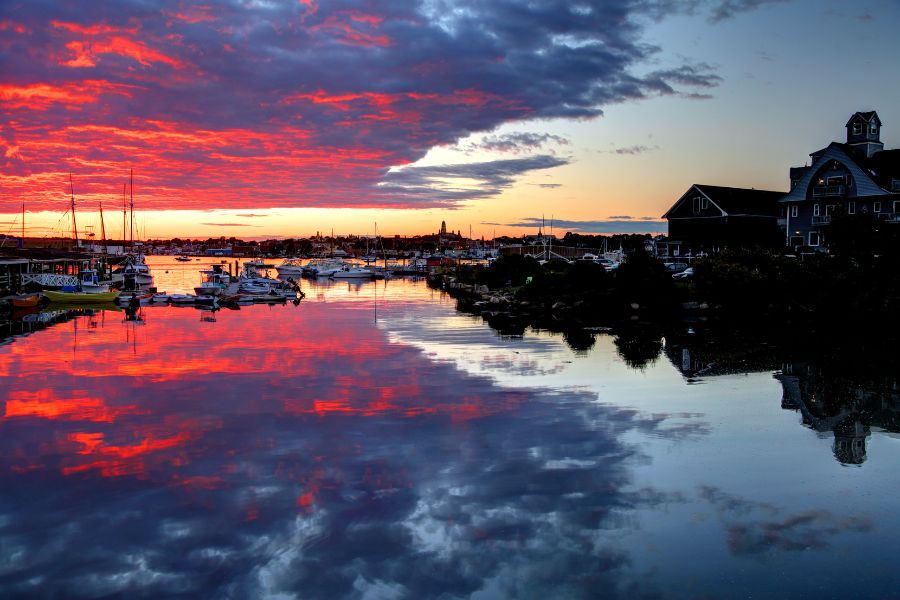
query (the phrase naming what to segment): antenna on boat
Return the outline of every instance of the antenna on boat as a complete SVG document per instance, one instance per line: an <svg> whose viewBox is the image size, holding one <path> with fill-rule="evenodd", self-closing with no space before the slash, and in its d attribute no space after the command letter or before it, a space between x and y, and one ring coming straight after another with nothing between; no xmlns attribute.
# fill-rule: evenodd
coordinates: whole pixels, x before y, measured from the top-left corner
<svg viewBox="0 0 900 600"><path fill-rule="evenodd" d="M74 188L71 171L69 175L70 180L71 202L71 206L73 226L73 234L75 242L75 246L77 250L78 244L78 235L76 218L75 211L75 207Z"/></svg>

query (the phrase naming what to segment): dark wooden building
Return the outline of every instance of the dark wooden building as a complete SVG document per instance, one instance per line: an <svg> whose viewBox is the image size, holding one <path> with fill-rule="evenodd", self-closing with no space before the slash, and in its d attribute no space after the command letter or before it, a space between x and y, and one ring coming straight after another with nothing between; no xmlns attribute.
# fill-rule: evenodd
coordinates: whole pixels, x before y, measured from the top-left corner
<svg viewBox="0 0 900 600"><path fill-rule="evenodd" d="M693 184L662 217L668 221L668 256L691 256L703 253L714 253L730 247L776 247L784 243L778 221L780 207L778 202L785 196L783 192Z"/></svg>

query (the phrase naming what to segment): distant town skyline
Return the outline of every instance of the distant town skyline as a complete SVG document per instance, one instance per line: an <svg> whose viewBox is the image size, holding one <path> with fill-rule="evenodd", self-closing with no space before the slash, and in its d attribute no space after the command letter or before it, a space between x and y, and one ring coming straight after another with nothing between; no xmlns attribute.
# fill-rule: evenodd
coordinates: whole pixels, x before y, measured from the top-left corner
<svg viewBox="0 0 900 600"><path fill-rule="evenodd" d="M643 0L496 2L453 0L358 2L223 2L200 6L179 2L68 3L39 1L3 3L0 21L0 234L18 235L23 202L28 237L65 233L72 175L80 226L100 237L98 206L103 203L107 236L121 238L123 185L134 168L136 218L141 237L298 237L324 233L368 235L409 235L434 232L441 222L474 238L530 233L552 222L556 233L665 232L661 214L693 183L788 191L787 167L804 165L810 151L843 139L846 119L856 111L878 110L885 148L900 147L900 84L894 74L900 4L890 0L848 3L828 0Z"/></svg>

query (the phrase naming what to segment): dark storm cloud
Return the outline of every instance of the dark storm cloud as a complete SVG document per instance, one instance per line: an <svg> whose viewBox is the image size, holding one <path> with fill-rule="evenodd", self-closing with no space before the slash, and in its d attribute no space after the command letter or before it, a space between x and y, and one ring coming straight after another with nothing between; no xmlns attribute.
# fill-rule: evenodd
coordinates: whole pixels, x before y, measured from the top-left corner
<svg viewBox="0 0 900 600"><path fill-rule="evenodd" d="M15 125L3 138L16 149L7 165L13 176L0 182L0 202L9 210L15 199L27 193L35 205L51 205L63 172L71 169L86 182L87 193L113 195L113 181L139 159L143 205L148 208L176 208L304 206L385 206L379 183L394 179L390 167L415 162L436 145L452 144L475 132L490 131L505 123L533 119L598 117L605 105L661 95L706 93L721 81L711 65L677 61L640 76L641 66L659 58L661 50L645 42L642 20L660 7L630 0L483 2L474 0L289 2L280 3L227 1L199 7L176 1L63 4L39 0L0 7L4 38L0 48L0 66L4 74L2 115ZM537 150L562 140L536 133L492 137L485 143L499 151ZM401 206L453 205L471 194L432 197L429 186L410 189L392 201ZM715 8L716 19L752 8L748 2L725 2ZM476 177L487 181L486 196L494 194L492 173ZM81 148L88 160L73 156L72 148Z"/></svg>

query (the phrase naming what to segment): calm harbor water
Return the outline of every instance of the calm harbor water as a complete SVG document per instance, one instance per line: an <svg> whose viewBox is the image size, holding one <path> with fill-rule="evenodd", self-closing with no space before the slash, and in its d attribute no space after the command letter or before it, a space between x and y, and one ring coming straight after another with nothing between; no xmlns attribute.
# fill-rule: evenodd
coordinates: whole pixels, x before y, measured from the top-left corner
<svg viewBox="0 0 900 600"><path fill-rule="evenodd" d="M113 310L69 315L0 344L0 597L429 598L899 598L895 562L900 553L900 515L896 509L900 459L897 389L839 391L812 365L747 361L744 369L718 369L702 345L668 341L648 355L621 337L600 333L574 351L562 335L529 330L522 336L502 337L477 318L456 312L452 299L418 281L396 280L358 284L302 282L307 296L298 306L252 306L212 313L191 308L145 307L138 323ZM205 261L185 264L152 257L157 286L170 292L191 290ZM834 405L848 393L853 403Z"/></svg>

